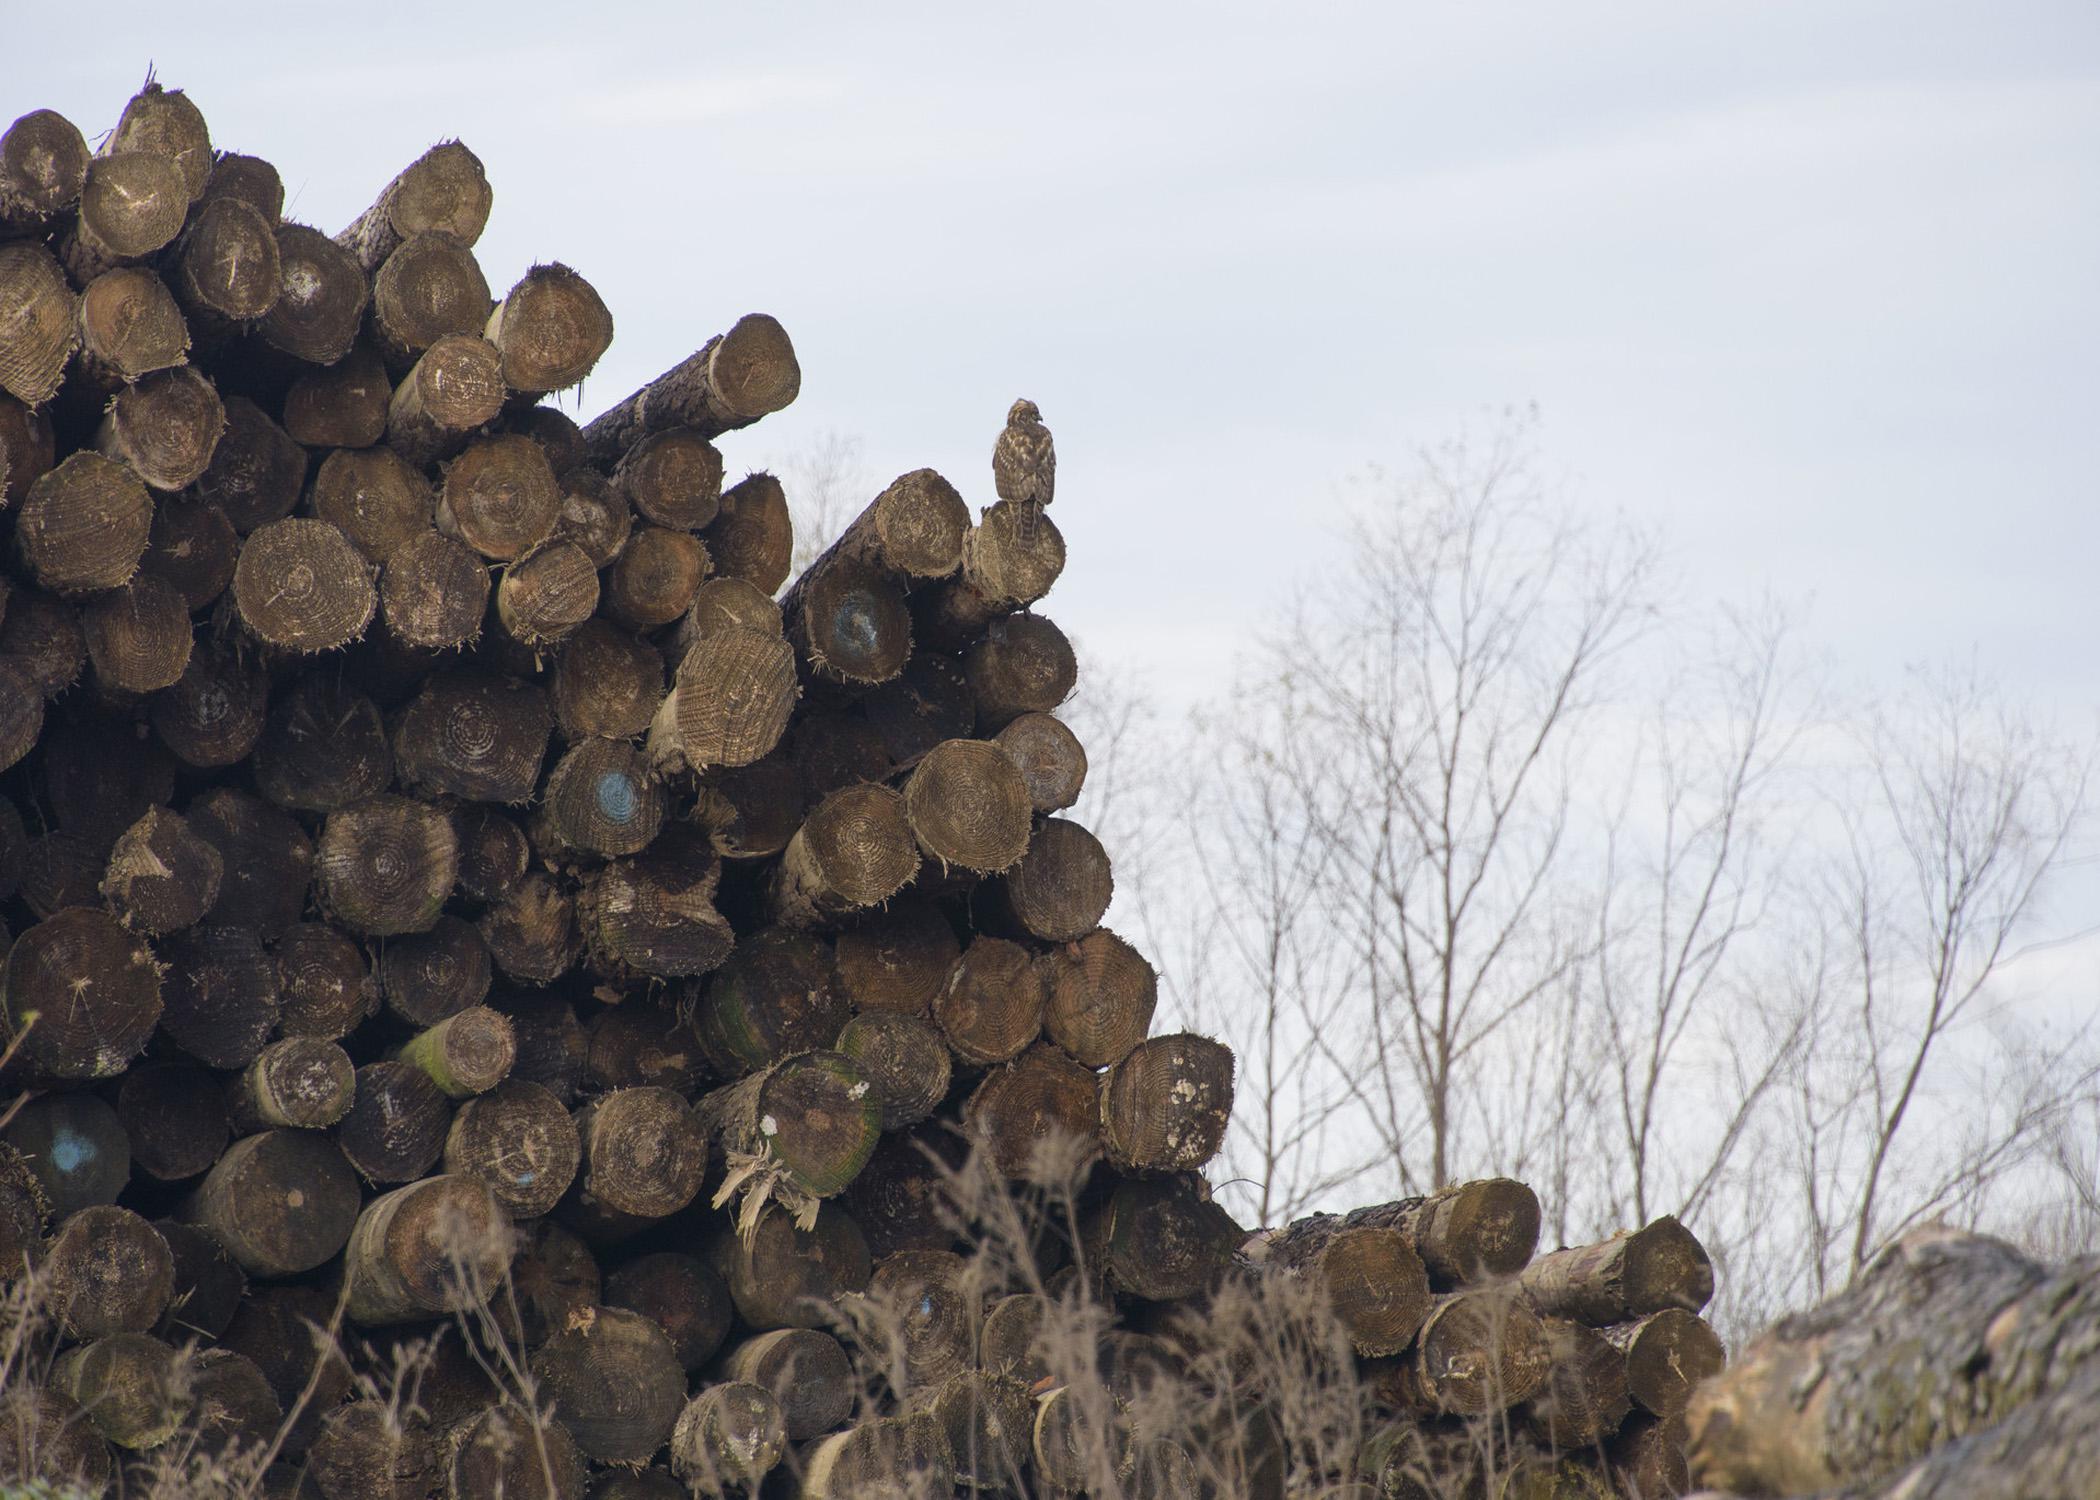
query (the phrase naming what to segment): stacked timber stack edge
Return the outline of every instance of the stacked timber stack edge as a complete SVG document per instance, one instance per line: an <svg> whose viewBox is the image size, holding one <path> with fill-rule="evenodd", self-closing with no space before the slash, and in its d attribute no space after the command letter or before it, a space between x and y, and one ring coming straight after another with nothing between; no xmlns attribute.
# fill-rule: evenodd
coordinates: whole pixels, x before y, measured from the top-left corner
<svg viewBox="0 0 2100 1500"><path fill-rule="evenodd" d="M0 632L0 889L9 1112L0 1149L0 1268L31 1349L0 1380L0 1472L135 1489L186 1464L267 1460L270 1495L708 1496L760 1485L783 1494L1278 1494L1299 1446L1285 1397L1213 1350L1248 1289L1315 1287L1370 1437L1321 1477L1349 1494L1664 1494L1682 1485L1685 1393L1721 1352L1697 1314L1712 1290L1705 1254L1675 1222L1536 1260L1537 1200L1502 1179L1247 1237L1202 1182L1231 1109L1232 1056L1199 1035L1151 1035L1155 973L1102 919L1112 893L1108 854L1074 819L1087 756L1055 711L1075 686L1072 648L1035 606L1062 571L1049 432L1018 402L993 450L995 501L979 513L930 469L902 475L790 586L788 499L767 473L725 486L720 441L794 400L801 376L786 331L755 313L583 428L543 400L582 381L611 342L613 318L582 274L534 265L496 298L473 249L492 205L480 161L458 142L431 149L337 235L282 220L279 176L263 159L214 151L195 104L149 83L92 155L72 123L39 110L0 137L0 465L10 537Z"/></svg>

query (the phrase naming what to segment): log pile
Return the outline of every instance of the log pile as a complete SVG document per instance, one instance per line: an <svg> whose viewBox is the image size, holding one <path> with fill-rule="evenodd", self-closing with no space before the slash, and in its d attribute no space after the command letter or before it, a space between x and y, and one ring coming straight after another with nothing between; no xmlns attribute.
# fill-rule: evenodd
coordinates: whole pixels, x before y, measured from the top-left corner
<svg viewBox="0 0 2100 1500"><path fill-rule="evenodd" d="M901 475L791 584L787 496L764 472L727 484L720 440L794 401L801 376L786 330L755 313L583 427L545 400L582 382L611 342L612 313L576 270L531 266L498 298L473 253L493 201L478 158L457 141L431 149L335 236L284 219L278 174L263 159L214 150L196 105L149 82L97 148L48 110L0 136L0 485L12 531L0 619L0 1012L11 1101L0 1149L0 1271L45 1375L0 1382L0 1472L145 1491L179 1462L247 1454L279 1496L716 1496L755 1486L799 1495L1280 1493L1290 1445L1280 1406L1209 1335L1248 1288L1311 1288L1324 1329L1343 1331L1351 1419L1378 1429L1328 1472L1367 1495L1664 1493L1681 1480L1684 1393L1720 1353L1697 1313L1712 1289L1703 1251L1674 1222L1534 1261L1537 1200L1500 1179L1246 1239L1202 1182L1232 1106L1232 1055L1200 1035L1152 1035L1154 970L1109 929L1110 857L1074 818L1087 755L1055 711L1075 686L1073 648L1036 606L1063 570L1050 436L1032 402L1015 403L993 452L995 501L978 514L933 470Z"/></svg>

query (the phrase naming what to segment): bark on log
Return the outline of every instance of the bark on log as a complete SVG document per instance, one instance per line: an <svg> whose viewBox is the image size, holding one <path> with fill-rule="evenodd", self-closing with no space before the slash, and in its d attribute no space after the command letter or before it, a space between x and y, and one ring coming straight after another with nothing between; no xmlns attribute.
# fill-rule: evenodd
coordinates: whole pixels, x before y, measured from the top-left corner
<svg viewBox="0 0 2100 1500"><path fill-rule="evenodd" d="M1229 1049L1211 1039L1185 1033L1153 1038L1141 1044L1104 1076L1099 1093L1102 1137L1109 1160L1122 1168L1148 1170L1197 1170L1220 1148L1232 1105L1234 1059Z"/></svg>
<svg viewBox="0 0 2100 1500"><path fill-rule="evenodd" d="M159 967L149 946L104 912L81 907L62 910L19 935L0 967L0 1005L10 1039L19 1043L21 1056L40 1073L59 1079L85 1079L115 1076L141 1051L163 1013Z"/></svg>
<svg viewBox="0 0 2100 1500"><path fill-rule="evenodd" d="M1666 1215L1635 1231L1622 1231L1606 1242L1555 1251L1531 1263L1522 1273L1523 1286L1541 1312L1600 1327L1640 1318L1672 1306L1695 1313L1712 1298L1713 1276L1709 1258L1697 1239L1675 1219Z"/></svg>
<svg viewBox="0 0 2100 1500"><path fill-rule="evenodd" d="M920 855L898 793L886 787L866 784L838 789L816 805L786 847L769 886L769 907L776 922L793 927L829 926L857 912L886 903L909 883L919 868Z"/></svg>
<svg viewBox="0 0 2100 1500"><path fill-rule="evenodd" d="M729 1382L707 1388L686 1405L677 1419L671 1439L672 1468L695 1497L715 1497L755 1490L785 1455L788 1438L781 1403L769 1389L749 1382Z"/></svg>
<svg viewBox="0 0 2100 1500"><path fill-rule="evenodd" d="M434 229L450 233L470 247L478 240L494 201L481 160L466 145L453 139L432 147L391 181L368 209L335 237L367 271L377 270L409 237Z"/></svg>
<svg viewBox="0 0 2100 1500"><path fill-rule="evenodd" d="M486 1006L474 1005L423 1031L402 1047L400 1058L424 1069L448 1096L458 1099L487 1092L505 1080L515 1059L515 1041L507 1018Z"/></svg>
<svg viewBox="0 0 2100 1500"><path fill-rule="evenodd" d="M461 1310L489 1294L511 1262L513 1232L509 1218L485 1184L474 1178L439 1174L374 1198L358 1216L345 1248L344 1293L347 1317L364 1326L421 1320Z"/></svg>
<svg viewBox="0 0 2100 1500"><path fill-rule="evenodd" d="M107 411L97 432L96 447L105 457L124 464L152 489L170 494L198 483L207 471L226 424L225 408L210 380L185 365L155 372L118 392Z"/></svg>
<svg viewBox="0 0 2100 1500"><path fill-rule="evenodd" d="M843 561L898 578L910 589L922 581L947 577L960 565L969 519L968 507L953 486L932 469L917 469L897 478L853 520L811 568L809 572Z"/></svg>
<svg viewBox="0 0 2100 1500"><path fill-rule="evenodd" d="M1428 1275L1408 1235L1396 1228L1347 1223L1339 1216L1322 1214L1301 1219L1265 1235L1256 1253L1261 1263L1309 1278L1321 1288L1359 1355L1375 1357L1397 1355L1411 1343L1432 1307Z"/></svg>
<svg viewBox="0 0 2100 1500"><path fill-rule="evenodd" d="M78 341L77 298L59 262L42 244L31 241L13 241L0 245L0 328L7 329L7 338L0 342L0 390L30 409L42 407L58 393L69 360Z"/></svg>
<svg viewBox="0 0 2100 1500"><path fill-rule="evenodd" d="M2017 1452L2007 1433L2028 1429L2046 1441L2036 1456L2046 1474L2048 1443L2083 1436L2056 1426L2075 1392L2089 1402L2100 1365L2100 1280L2093 1257L2047 1268L1997 1240L1933 1226L1911 1232L1882 1253L1850 1290L1809 1311L1783 1319L1741 1352L1727 1371L1692 1394L1689 1413L1691 1477L1708 1487L1800 1496L1857 1485L1863 1494L1902 1493L1896 1474L1935 1448ZM1969 1460L1948 1459L1947 1474ZM1952 1481L1932 1475L1936 1488Z"/></svg>
<svg viewBox="0 0 2100 1500"><path fill-rule="evenodd" d="M339 449L324 457L313 481L309 502L313 515L337 527L371 564L384 564L406 543L433 530L435 495L428 481L392 448L381 448Z"/></svg>
<svg viewBox="0 0 2100 1500"><path fill-rule="evenodd" d="M262 526L290 515L298 502L306 471L307 456L297 441L247 397L235 395L224 401L225 425L211 456L212 461L195 485L196 499L220 508L236 531L244 536Z"/></svg>
<svg viewBox="0 0 2100 1500"><path fill-rule="evenodd" d="M364 448L377 444L386 431L394 387L377 352L360 345L324 368L306 369L292 379L284 395L284 428L298 443L315 448Z"/></svg>
<svg viewBox="0 0 2100 1500"><path fill-rule="evenodd" d="M228 1115L236 1130L246 1134L273 1128L326 1129L346 1116L355 1098L355 1070L347 1053L332 1041L308 1037L291 1037L266 1046L228 1089Z"/></svg>
<svg viewBox="0 0 2100 1500"><path fill-rule="evenodd" d="M813 1051L798 1054L704 1097L695 1110L701 1125L725 1152L758 1159L779 1170L794 1187L814 1198L829 1198L841 1192L864 1167L880 1135L882 1111L871 1087L852 1060L836 1052Z"/></svg>
<svg viewBox="0 0 2100 1500"><path fill-rule="evenodd" d="M452 1114L451 1101L422 1068L390 1058L357 1069L354 1105L337 1127L334 1135L343 1153L360 1174L373 1183L409 1182L425 1176L441 1157Z"/></svg>
<svg viewBox="0 0 2100 1500"><path fill-rule="evenodd" d="M303 1130L274 1130L243 1137L226 1150L178 1215L211 1231L250 1276L275 1279L315 1269L342 1250L357 1219L361 1198L353 1169L335 1143L324 1136Z"/></svg>
<svg viewBox="0 0 2100 1500"><path fill-rule="evenodd" d="M855 1398L855 1376L847 1353L836 1337L819 1329L783 1328L756 1335L733 1348L723 1360L724 1373L732 1380L753 1383L771 1392L779 1402L787 1436L795 1442L808 1441L836 1428L850 1416Z"/></svg>
<svg viewBox="0 0 2100 1500"><path fill-rule="evenodd" d="M793 525L783 489L775 476L760 472L751 475L723 492L716 519L701 533L719 576L740 578L771 597L788 578L793 556Z"/></svg>
<svg viewBox="0 0 2100 1500"><path fill-rule="evenodd" d="M500 351L504 381L512 391L535 396L566 389L584 380L613 339L613 319L599 295L583 277L561 263L533 265L488 317L484 335Z"/></svg>
<svg viewBox="0 0 2100 1500"><path fill-rule="evenodd" d="M728 1291L719 1274L699 1257L671 1250L642 1255L614 1271L604 1282L604 1304L632 1311L653 1320L669 1337L680 1364L690 1374L715 1357L730 1329L733 1313Z"/></svg>
<svg viewBox="0 0 2100 1500"><path fill-rule="evenodd" d="M660 376L590 423L584 433L589 458L608 465L646 436L675 427L692 428L708 440L751 423L790 404L799 392L800 370L786 332L776 320L765 314L748 314L726 333L710 339L698 352Z"/></svg>
<svg viewBox="0 0 2100 1500"><path fill-rule="evenodd" d="M447 333L430 342L393 391L386 411L383 430L387 446L415 468L423 470L458 453L480 429L500 415L505 397L500 357L492 344L470 333ZM545 459L535 443L531 451Z"/></svg>
<svg viewBox="0 0 2100 1500"><path fill-rule="evenodd" d="M949 740L929 751L911 772L903 787L905 814L925 854L942 866L989 874L1008 870L1025 854L1031 830L1032 805L1018 768L994 743L978 740Z"/></svg>

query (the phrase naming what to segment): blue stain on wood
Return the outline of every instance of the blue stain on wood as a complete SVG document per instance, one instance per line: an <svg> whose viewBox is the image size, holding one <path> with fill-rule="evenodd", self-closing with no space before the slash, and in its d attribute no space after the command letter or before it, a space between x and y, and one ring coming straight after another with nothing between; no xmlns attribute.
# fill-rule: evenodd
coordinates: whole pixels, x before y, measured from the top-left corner
<svg viewBox="0 0 2100 1500"><path fill-rule="evenodd" d="M605 771L596 779L595 792L600 811L609 820L615 823L624 823L631 820L637 811L638 797L631 778L622 771Z"/></svg>
<svg viewBox="0 0 2100 1500"><path fill-rule="evenodd" d="M61 1127L54 1133L49 1152L49 1159L59 1171L70 1174L79 1170L94 1160L98 1150L92 1140L68 1128Z"/></svg>

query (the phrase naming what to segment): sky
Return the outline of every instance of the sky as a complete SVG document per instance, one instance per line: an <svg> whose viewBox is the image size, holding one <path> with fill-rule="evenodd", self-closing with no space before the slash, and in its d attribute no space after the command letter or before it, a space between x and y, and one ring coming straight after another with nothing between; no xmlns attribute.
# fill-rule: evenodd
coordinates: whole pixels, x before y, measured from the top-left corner
<svg viewBox="0 0 2100 1500"><path fill-rule="evenodd" d="M479 255L499 291L535 260L561 259L591 279L616 315L616 344L574 402L587 418L754 309L781 317L798 346L805 382L793 408L721 442L732 471L782 462L834 432L858 439L872 483L929 464L987 504L990 444L1013 397L1034 397L1056 435L1068 573L1045 608L1085 646L1173 701L1222 692L1234 658L1278 599L1337 565L1350 476L1535 402L1542 459L1573 505L1661 526L1688 597L1813 599L1808 631L1844 671L1874 682L1907 661L1974 654L2019 692L2090 717L2100 531L2100 10L2086 2L1886 0L1388 4L744 5L98 6L93 45L58 7L12 4L0 66L0 115L53 106L96 135L151 66L202 105L219 146L269 156L287 179L290 215L334 232L430 143L459 136L484 159L497 199Z"/></svg>

